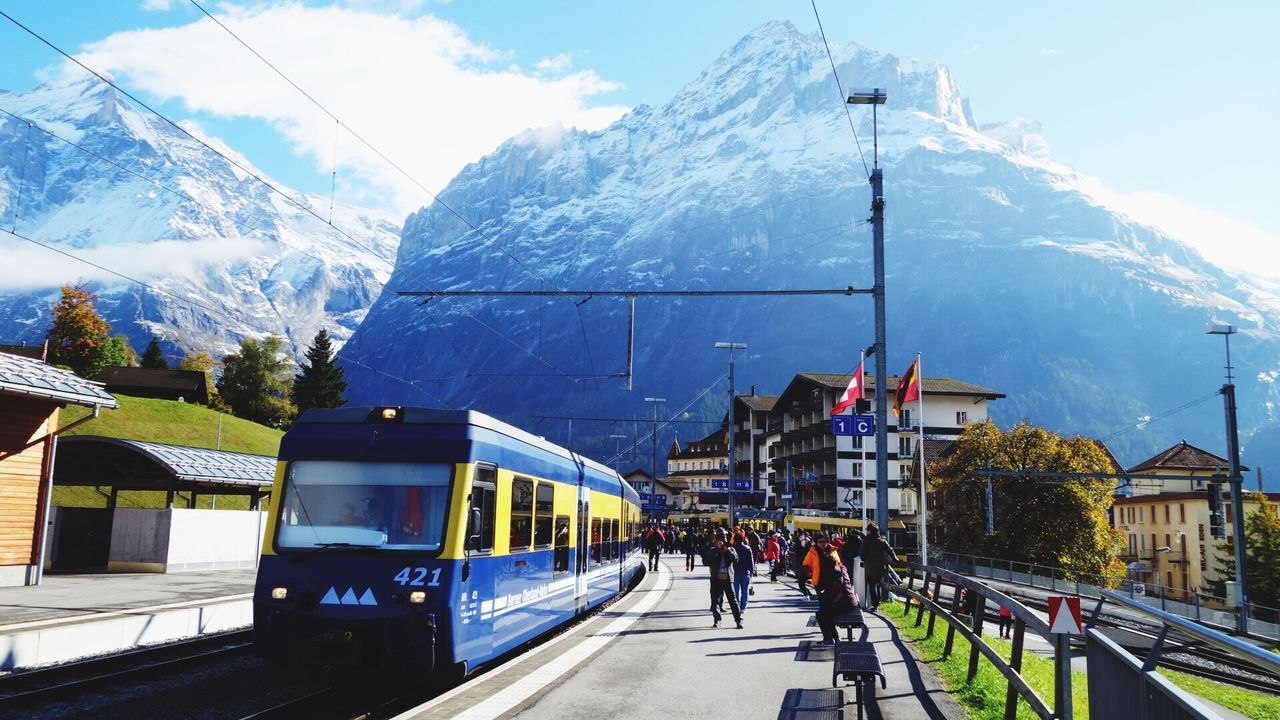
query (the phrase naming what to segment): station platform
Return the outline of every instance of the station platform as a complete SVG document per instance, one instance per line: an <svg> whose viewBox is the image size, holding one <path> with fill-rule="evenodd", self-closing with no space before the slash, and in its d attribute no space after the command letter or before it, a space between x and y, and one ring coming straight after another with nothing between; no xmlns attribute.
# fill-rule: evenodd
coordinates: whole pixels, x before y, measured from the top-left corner
<svg viewBox="0 0 1280 720"><path fill-rule="evenodd" d="M792 581L772 584L766 576L755 579L742 630L736 629L727 607L722 628L712 628L707 567L685 572L682 558L665 557L660 572L650 572L635 591L587 622L524 655L475 678L428 703L398 716L398 720L470 719L519 717L537 720L597 720L606 712L610 720L725 716L740 719L856 718L855 685L832 686L833 648L816 646L822 636L812 620L817 603L805 601ZM918 662L890 622L866 612L866 640L876 646L887 677L887 689L877 688L867 702L865 717L886 719L961 718L963 713L926 664Z"/></svg>
<svg viewBox="0 0 1280 720"><path fill-rule="evenodd" d="M139 647L251 627L252 621L252 592L256 571L252 568L160 574L47 574L38 586L0 588L0 672L20 670Z"/></svg>

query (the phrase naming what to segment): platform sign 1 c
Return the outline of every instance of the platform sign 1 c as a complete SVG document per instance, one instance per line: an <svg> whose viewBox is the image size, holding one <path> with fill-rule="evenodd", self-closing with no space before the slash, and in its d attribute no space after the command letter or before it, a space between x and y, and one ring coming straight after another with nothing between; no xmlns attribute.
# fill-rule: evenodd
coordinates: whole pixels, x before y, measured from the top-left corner
<svg viewBox="0 0 1280 720"><path fill-rule="evenodd" d="M1080 597L1076 596L1065 597L1059 596L1048 596L1048 601L1050 633L1059 634L1083 634Z"/></svg>
<svg viewBox="0 0 1280 720"><path fill-rule="evenodd" d="M875 436L875 415L838 415L832 417L832 434L838 436Z"/></svg>

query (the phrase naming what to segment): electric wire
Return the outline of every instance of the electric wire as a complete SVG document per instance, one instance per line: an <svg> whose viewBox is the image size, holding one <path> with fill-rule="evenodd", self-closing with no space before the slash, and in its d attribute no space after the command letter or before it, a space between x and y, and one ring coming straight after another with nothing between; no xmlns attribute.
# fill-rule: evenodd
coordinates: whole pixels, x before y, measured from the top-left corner
<svg viewBox="0 0 1280 720"><path fill-rule="evenodd" d="M720 375L705 388L668 418L657 423L656 427L647 434L639 437L628 447L616 452L613 456L603 463L609 466L628 452L635 450L644 442L656 437L656 432L663 429L711 391L717 387L720 381L727 379L728 371Z"/></svg>
<svg viewBox="0 0 1280 720"><path fill-rule="evenodd" d="M810 0L830 63L840 96L839 100L843 109L854 137L857 148L865 171L869 177L871 172L867 165L848 106L847 99L848 97L843 89L825 33L816 4L816 0Z"/></svg>
<svg viewBox="0 0 1280 720"><path fill-rule="evenodd" d="M1139 422L1112 433L1099 440L1104 443L1114 438L1132 431L1145 428L1148 425L1203 403L1220 395L1220 391L1215 391L1207 395L1188 402L1158 415Z"/></svg>

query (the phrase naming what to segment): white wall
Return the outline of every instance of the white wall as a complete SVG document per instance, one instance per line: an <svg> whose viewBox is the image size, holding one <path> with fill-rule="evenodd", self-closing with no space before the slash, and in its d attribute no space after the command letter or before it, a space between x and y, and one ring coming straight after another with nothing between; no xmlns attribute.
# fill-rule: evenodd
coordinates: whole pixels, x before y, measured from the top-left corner
<svg viewBox="0 0 1280 720"><path fill-rule="evenodd" d="M108 570L116 572L167 572L256 566L266 523L265 513L248 510L153 509L117 508L114 516Z"/></svg>

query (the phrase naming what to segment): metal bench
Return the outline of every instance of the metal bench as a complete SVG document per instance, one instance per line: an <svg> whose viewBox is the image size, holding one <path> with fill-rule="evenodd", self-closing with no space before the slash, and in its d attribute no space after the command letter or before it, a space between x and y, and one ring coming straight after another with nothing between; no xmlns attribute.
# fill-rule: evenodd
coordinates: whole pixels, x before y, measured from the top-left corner
<svg viewBox="0 0 1280 720"><path fill-rule="evenodd" d="M846 630L847 637L848 641L853 641L852 633L855 627L865 630L866 626L861 608L855 608L852 612L845 614L839 614L834 617L833 624L838 628Z"/></svg>
<svg viewBox="0 0 1280 720"><path fill-rule="evenodd" d="M863 685L870 683L871 697L874 697L874 680L878 676L882 688L887 688L887 682L878 653L874 645L869 642L836 643L834 655L833 678L833 687L839 687L840 680L855 682L855 696L859 720L863 718Z"/></svg>

